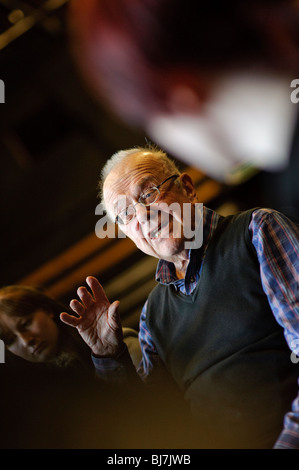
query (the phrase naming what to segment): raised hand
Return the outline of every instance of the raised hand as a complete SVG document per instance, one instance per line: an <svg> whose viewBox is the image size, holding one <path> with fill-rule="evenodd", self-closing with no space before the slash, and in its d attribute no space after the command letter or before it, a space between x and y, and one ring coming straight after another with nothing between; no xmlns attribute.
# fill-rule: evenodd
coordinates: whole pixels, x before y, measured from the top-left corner
<svg viewBox="0 0 299 470"><path fill-rule="evenodd" d="M95 356L108 357L114 357L121 351L124 346L122 328L118 310L119 302L116 301L111 304L107 298L103 288L99 282L95 277L89 276L86 281L92 292L92 295L86 287L79 287L77 291L79 297L81 301L74 299L70 302L70 307L78 316L71 315L65 312L60 313L60 319L65 323L76 328L83 339L90 348Z"/></svg>

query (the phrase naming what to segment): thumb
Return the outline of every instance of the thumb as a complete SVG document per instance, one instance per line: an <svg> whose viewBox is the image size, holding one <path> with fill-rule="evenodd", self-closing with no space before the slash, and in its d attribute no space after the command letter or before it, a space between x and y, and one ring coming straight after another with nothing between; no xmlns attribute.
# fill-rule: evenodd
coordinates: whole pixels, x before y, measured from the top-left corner
<svg viewBox="0 0 299 470"><path fill-rule="evenodd" d="M113 328L115 330L121 327L121 323L120 318L118 311L119 305L119 301L115 301L111 304L110 305L108 311L108 322L112 329Z"/></svg>

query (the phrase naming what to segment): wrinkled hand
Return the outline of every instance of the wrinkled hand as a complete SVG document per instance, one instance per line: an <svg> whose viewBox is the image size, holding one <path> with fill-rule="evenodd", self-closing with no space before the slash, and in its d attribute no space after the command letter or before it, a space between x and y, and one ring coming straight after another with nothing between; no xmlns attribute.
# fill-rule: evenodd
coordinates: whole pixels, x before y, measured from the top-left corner
<svg viewBox="0 0 299 470"><path fill-rule="evenodd" d="M108 357L114 357L121 351L124 346L122 328L118 311L119 302L116 301L110 304L100 283L95 277L89 276L86 281L92 292L92 296L86 287L79 287L77 291L81 301L74 299L70 302L70 307L78 316L71 315L65 312L60 313L60 319L65 323L76 328L83 339L90 348L95 356Z"/></svg>

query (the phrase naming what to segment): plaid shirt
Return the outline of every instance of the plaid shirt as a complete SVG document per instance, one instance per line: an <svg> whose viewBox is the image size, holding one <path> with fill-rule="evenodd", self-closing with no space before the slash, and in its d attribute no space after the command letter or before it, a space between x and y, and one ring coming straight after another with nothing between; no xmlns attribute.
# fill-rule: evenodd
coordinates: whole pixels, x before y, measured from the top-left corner
<svg viewBox="0 0 299 470"><path fill-rule="evenodd" d="M258 257L262 285L273 313L278 323L283 327L286 340L290 348L290 360L298 362L299 350L299 228L282 214L276 211L268 209L257 209L253 211L249 229L250 235ZM200 279L200 275L209 241L217 226L220 216L204 206L203 244L200 250L189 250L189 262L184 280L176 278L174 264L159 259L156 274L156 280L162 284L172 284L185 295L190 295L195 288ZM141 315L139 337L143 358L138 371L139 375L145 380L159 364L159 358L154 344L145 323L147 303L145 303ZM285 415L284 428L276 443L275 448L299 448L299 394L292 404L292 409ZM111 359L109 363L111 372L117 368L120 372L119 362ZM106 375L102 363L95 364L98 373Z"/></svg>

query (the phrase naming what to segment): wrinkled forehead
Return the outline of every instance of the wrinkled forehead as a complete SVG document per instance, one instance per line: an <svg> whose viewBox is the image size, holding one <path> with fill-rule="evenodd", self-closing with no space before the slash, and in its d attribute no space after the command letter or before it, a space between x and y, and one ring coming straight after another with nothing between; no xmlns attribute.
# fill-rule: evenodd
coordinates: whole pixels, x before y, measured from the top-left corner
<svg viewBox="0 0 299 470"><path fill-rule="evenodd" d="M158 184L163 176L163 167L161 167L161 160L157 157L149 153L138 153L128 156L114 167L109 174L106 179L103 186L103 193L106 206L111 208L115 203L119 196L136 197L139 195L142 188L148 181L154 184Z"/></svg>

